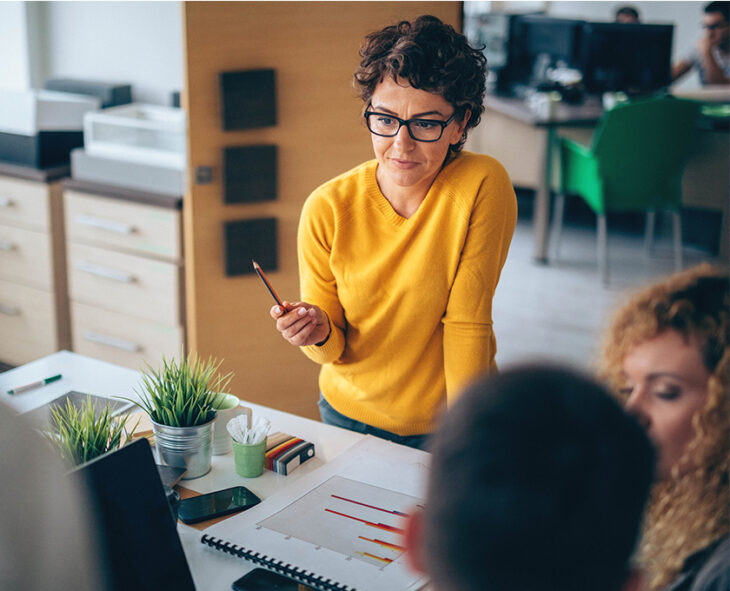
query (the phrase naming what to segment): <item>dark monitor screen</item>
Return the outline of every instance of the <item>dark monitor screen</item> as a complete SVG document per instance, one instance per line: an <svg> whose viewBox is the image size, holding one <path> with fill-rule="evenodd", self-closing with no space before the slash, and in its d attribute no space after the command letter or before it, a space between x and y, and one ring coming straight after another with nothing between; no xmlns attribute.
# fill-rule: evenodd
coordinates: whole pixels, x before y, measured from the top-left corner
<svg viewBox="0 0 730 591"><path fill-rule="evenodd" d="M581 39L581 65L585 90L590 93L599 93L617 91L636 93L652 92L668 86L671 82L671 56L673 32L673 25L618 23L600 23L591 22L583 24Z"/></svg>
<svg viewBox="0 0 730 591"><path fill-rule="evenodd" d="M148 441L143 438L85 464L74 472L87 482L95 514L99 541L108 589L116 591L173 589L183 591L194 591L194 584Z"/></svg>
<svg viewBox="0 0 730 591"><path fill-rule="evenodd" d="M553 61L561 60L570 65L576 65L579 58L579 44L581 27L585 22L579 20L555 18L537 15L528 15L520 19L526 51L532 60L541 54L545 54L551 57Z"/></svg>

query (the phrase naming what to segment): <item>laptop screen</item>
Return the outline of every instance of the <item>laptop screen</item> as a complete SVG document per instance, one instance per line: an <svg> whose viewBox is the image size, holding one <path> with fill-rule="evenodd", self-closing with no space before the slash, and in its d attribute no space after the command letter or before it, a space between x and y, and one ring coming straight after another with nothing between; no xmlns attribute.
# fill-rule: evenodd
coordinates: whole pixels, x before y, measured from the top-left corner
<svg viewBox="0 0 730 591"><path fill-rule="evenodd" d="M98 537L109 589L118 590L156 590L162 589L195 590L193 581L167 501L148 441L143 438L81 466L75 472L87 481L95 508Z"/></svg>

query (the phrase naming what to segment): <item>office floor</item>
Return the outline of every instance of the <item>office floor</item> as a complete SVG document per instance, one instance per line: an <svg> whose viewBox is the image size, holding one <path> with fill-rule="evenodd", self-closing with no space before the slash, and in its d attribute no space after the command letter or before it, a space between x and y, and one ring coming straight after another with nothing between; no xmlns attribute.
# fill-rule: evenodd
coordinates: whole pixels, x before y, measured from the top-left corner
<svg viewBox="0 0 730 591"><path fill-rule="evenodd" d="M598 350L600 336L614 309L630 291L651 280L673 272L674 267L670 236L659 236L653 254L649 259L644 255L643 238L640 231L611 228L611 217L608 221L609 286L605 288L599 278L596 260L596 232L593 224L583 219L575 223L565 220L560 259L556 262L551 257L550 265L537 265L532 261L533 243L529 215L522 215L523 203L520 199L520 215L508 258L502 273L493 304L493 316L498 349L497 360L500 367L531 360L554 360L589 370ZM720 262L702 250L684 245L684 268L706 261Z"/></svg>

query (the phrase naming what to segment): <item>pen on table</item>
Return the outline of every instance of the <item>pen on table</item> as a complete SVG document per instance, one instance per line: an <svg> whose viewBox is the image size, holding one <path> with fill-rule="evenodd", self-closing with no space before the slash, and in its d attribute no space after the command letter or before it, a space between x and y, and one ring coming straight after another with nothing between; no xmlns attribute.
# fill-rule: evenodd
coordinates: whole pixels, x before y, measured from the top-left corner
<svg viewBox="0 0 730 591"><path fill-rule="evenodd" d="M20 393L29 390L41 387L58 380L62 378L62 374L58 374L53 376L34 382L11 389L7 390L7 394L12 395Z"/></svg>
<svg viewBox="0 0 730 591"><path fill-rule="evenodd" d="M267 279L265 275L260 267L256 261L252 259L253 266L255 271L264 283L268 290L282 310L287 310L287 309L282 302Z"/></svg>

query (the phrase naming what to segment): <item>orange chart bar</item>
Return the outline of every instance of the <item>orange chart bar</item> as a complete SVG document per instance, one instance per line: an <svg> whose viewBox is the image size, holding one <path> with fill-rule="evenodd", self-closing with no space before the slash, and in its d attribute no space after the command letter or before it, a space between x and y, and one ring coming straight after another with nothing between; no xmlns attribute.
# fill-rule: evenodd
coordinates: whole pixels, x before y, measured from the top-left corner
<svg viewBox="0 0 730 591"><path fill-rule="evenodd" d="M377 544L390 549L401 552L405 551L404 547L400 546L377 539L372 539L362 536L358 536L360 539Z"/></svg>
<svg viewBox="0 0 730 591"><path fill-rule="evenodd" d="M360 552L358 551L357 553L363 556L380 561L387 564L394 562L390 559L386 558L377 556L367 552Z"/></svg>
<svg viewBox="0 0 730 591"><path fill-rule="evenodd" d="M325 508L325 511L344 517L361 522L369 526L381 529L387 531L395 533L403 533L402 529L380 523L376 523L365 520L329 509L330 508Z"/></svg>

